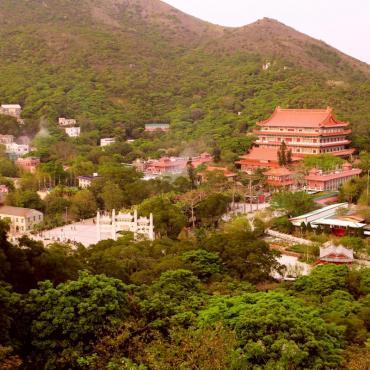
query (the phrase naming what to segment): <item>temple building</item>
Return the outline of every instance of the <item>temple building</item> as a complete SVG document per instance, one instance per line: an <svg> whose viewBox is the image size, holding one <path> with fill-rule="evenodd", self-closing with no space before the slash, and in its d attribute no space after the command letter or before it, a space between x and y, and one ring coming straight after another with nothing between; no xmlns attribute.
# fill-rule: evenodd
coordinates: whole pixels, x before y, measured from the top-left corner
<svg viewBox="0 0 370 370"><path fill-rule="evenodd" d="M258 167L275 168L279 166L277 153L282 143L286 144L288 150L291 150L293 163L306 155L318 155L326 153L331 154L336 156L347 157L354 153L355 149L349 149L348 146L351 142L347 137L352 131L348 129L349 123L345 122L341 122L334 117L332 108L320 109L285 109L277 107L271 117L263 121L257 123L258 129L253 130L258 137L256 143L257 147L252 148L250 152L242 157L237 163L240 165L242 170L252 170Z"/></svg>
<svg viewBox="0 0 370 370"><path fill-rule="evenodd" d="M353 264L354 260L353 250L345 247L341 245L336 246L330 241L323 245L320 249L320 256L318 261L316 261L315 265L332 264L342 265L343 264Z"/></svg>
<svg viewBox="0 0 370 370"><path fill-rule="evenodd" d="M362 171L361 169L353 168L350 163L345 163L341 168L333 171L325 172L321 170L315 168L310 170L309 174L304 178L307 182L306 189L312 191L336 191L346 182L360 175Z"/></svg>
<svg viewBox="0 0 370 370"><path fill-rule="evenodd" d="M294 187L295 183L295 172L292 171L284 167L280 167L278 168L273 168L266 172L265 174L267 177L267 184L270 186L277 188L282 188L291 189Z"/></svg>
<svg viewBox="0 0 370 370"><path fill-rule="evenodd" d="M346 138L351 133L348 122L341 122L334 117L331 107L324 109L284 109L277 107L271 117L266 120L257 123L259 129L254 131L258 136L257 144L262 148L274 148L279 147L284 140L288 149L292 150L293 155L297 156L314 155L328 153L338 156L350 156L355 150L347 148L351 141Z"/></svg>

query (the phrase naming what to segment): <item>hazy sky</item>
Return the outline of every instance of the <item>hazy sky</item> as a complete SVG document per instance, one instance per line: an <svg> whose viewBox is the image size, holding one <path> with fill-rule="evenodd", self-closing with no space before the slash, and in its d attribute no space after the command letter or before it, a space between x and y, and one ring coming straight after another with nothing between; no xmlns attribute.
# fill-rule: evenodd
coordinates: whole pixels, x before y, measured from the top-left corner
<svg viewBox="0 0 370 370"><path fill-rule="evenodd" d="M185 12L207 21L226 26L240 26L248 24L264 17L274 18L296 29L313 37L324 41L334 47L354 57L370 64L370 0L162 0Z"/></svg>

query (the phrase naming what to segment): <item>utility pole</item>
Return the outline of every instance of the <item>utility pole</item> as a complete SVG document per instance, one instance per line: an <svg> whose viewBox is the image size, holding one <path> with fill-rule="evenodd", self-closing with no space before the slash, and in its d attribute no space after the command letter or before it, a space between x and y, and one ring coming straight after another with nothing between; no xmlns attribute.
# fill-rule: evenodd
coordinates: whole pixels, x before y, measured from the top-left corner
<svg viewBox="0 0 370 370"><path fill-rule="evenodd" d="M252 178L250 178L249 185L250 201L250 211L252 214L253 210L252 194Z"/></svg>
<svg viewBox="0 0 370 370"><path fill-rule="evenodd" d="M370 170L368 170L367 173L367 198L366 202L367 200L367 206L369 202L369 190Z"/></svg>

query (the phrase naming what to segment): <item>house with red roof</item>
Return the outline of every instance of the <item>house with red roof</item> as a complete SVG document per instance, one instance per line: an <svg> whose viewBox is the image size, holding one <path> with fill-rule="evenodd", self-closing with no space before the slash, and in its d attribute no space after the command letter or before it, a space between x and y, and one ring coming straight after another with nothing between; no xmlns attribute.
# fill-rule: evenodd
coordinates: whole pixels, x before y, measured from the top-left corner
<svg viewBox="0 0 370 370"><path fill-rule="evenodd" d="M362 170L357 168L352 168L352 165L349 163L345 163L341 168L333 171L325 172L321 170L314 168L310 170L309 174L305 178L307 184L306 189L312 191L336 191L346 182L353 178L357 177L361 174Z"/></svg>
<svg viewBox="0 0 370 370"><path fill-rule="evenodd" d="M292 171L285 167L280 167L278 168L273 168L266 172L265 174L267 177L267 184L273 187L280 188L287 188L289 189L294 187L295 183L295 172Z"/></svg>
<svg viewBox="0 0 370 370"><path fill-rule="evenodd" d="M354 257L353 250L345 247L341 245L336 246L329 241L323 245L320 249L320 256L318 260L315 264L316 265L330 264L334 264L338 265L347 264L351 265L354 261Z"/></svg>
<svg viewBox="0 0 370 370"><path fill-rule="evenodd" d="M203 171L198 174L200 178L200 181L203 182L206 180L207 180L207 173L218 173L223 175L228 181L232 181L236 179L237 174L226 167L208 166L207 166L204 171Z"/></svg>

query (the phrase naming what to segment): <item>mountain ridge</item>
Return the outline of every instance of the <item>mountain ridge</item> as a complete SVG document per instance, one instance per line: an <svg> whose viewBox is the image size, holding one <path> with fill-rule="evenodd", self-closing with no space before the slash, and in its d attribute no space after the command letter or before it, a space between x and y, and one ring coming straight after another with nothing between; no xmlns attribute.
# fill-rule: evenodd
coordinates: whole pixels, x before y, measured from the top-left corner
<svg viewBox="0 0 370 370"><path fill-rule="evenodd" d="M120 122L135 138L141 135L144 122L162 120L172 122L170 146L183 141L223 142L229 151L240 152L247 147L241 143L246 132L256 121L266 117L278 105L289 107L306 108L333 106L339 117L350 121L366 135L366 121L370 114L368 104L370 67L336 50L277 21L266 18L240 28L229 28L211 24L188 15L158 0L18 0L1 0L0 5L0 102L19 103L24 107L23 116L27 119L47 118L51 123L61 116L77 118L83 124L82 133L110 136ZM262 68L267 62L269 69Z"/></svg>

